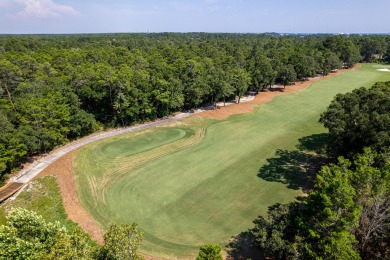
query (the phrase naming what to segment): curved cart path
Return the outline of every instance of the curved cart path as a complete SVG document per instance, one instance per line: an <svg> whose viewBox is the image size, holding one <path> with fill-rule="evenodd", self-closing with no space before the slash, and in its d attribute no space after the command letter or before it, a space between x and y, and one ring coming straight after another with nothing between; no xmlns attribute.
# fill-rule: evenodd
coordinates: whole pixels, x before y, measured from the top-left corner
<svg viewBox="0 0 390 260"><path fill-rule="evenodd" d="M96 133L70 143L53 151L49 154L40 158L31 164L26 166L21 171L11 178L9 182L3 187L0 190L0 202L3 201L14 194L50 165L63 156L85 145L93 142L123 134L146 129L157 126L163 125L189 116L195 113L179 113L179 114L159 120L129 127L108 130L108 131ZM194 112L197 113L202 112L202 110Z"/></svg>
<svg viewBox="0 0 390 260"><path fill-rule="evenodd" d="M192 115L205 116L220 119L225 119L231 115L251 112L256 105L270 101L273 97L298 91L306 87L319 79L330 77L343 73L346 70L342 70L320 78L312 78L307 81L297 83L284 89L276 88L275 91L262 92L254 98L250 97L242 100L241 104L222 107L219 109L199 109L192 113L180 113L170 117L156 121L129 127L109 130L104 132L96 133L75 141L55 150L48 155L27 166L15 176L11 178L9 183L0 189L0 202L5 200L14 194L14 199L25 186L38 175L41 176L50 174L54 174L57 178L58 183L63 200L65 209L69 219L77 223L95 239L99 243L103 243L103 233L96 222L82 206L78 198L76 189L72 173L72 159L77 149L87 144L107 138L127 133L146 129L174 122ZM146 259L159 259L157 258L145 256Z"/></svg>

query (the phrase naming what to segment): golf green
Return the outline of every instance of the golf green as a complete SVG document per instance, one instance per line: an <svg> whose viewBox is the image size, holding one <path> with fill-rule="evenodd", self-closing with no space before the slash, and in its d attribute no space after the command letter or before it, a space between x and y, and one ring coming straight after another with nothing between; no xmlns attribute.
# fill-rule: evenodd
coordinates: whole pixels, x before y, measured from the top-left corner
<svg viewBox="0 0 390 260"><path fill-rule="evenodd" d="M363 64L360 69L352 70L337 76L320 80L300 91L287 95L278 96L270 102L260 105L251 113L236 115L224 120L193 117L169 126L158 127L136 133L128 134L94 143L83 148L75 156L73 161L74 173L78 194L83 205L94 218L106 229L110 223L138 223L144 234L144 239L141 249L144 253L156 256L174 258L190 258L196 254L200 245L211 243L226 245L231 237L251 227L253 219L267 212L268 207L276 203L286 203L293 200L301 194L306 181L303 171L290 172L286 175L282 167L269 170L270 159L277 158L276 151L294 151L300 138L322 133L326 131L318 122L319 117L337 93L344 93L362 86L368 87L379 81L390 80L390 74L376 70L387 66Z"/></svg>

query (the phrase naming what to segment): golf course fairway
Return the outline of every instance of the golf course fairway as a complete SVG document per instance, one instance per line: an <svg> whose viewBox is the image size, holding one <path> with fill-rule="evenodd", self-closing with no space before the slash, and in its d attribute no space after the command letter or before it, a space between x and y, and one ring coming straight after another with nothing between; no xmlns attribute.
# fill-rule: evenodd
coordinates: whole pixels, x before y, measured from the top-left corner
<svg viewBox="0 0 390 260"><path fill-rule="evenodd" d="M278 158L276 151L295 151L300 138L318 135L327 131L318 121L320 116L337 93L344 93L363 86L370 87L377 81L390 81L390 73L376 70L387 66L363 64L359 69L351 70L336 76L319 80L303 90L290 94L276 97L270 102L260 105L251 113L231 116L226 121L194 116L170 125L123 135L90 144L78 151L73 160L73 170L78 194L82 204L96 221L105 229L111 224L137 223L144 234L141 251L149 255L170 258L194 258L200 245L215 243L225 246L231 237L251 227L253 219L267 212L268 207L276 203L286 203L292 201L302 193L307 181L302 171L297 171L295 175L286 169L287 174L277 167L281 172L275 172L275 179L272 178L273 171L264 172L264 166L270 165L269 159Z"/></svg>

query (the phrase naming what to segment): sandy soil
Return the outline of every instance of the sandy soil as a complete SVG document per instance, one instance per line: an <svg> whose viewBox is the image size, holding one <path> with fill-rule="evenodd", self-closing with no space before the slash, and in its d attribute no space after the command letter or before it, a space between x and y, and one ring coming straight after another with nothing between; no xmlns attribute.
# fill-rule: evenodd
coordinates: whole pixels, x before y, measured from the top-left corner
<svg viewBox="0 0 390 260"><path fill-rule="evenodd" d="M64 207L69 219L79 224L80 227L92 236L99 244L103 244L103 233L100 227L97 223L82 206L78 198L74 180L72 172L72 159L74 155L78 150L74 150L65 155L53 163L41 172L36 178L38 178L47 175L52 175L56 176L57 182L59 186L61 195L62 195Z"/></svg>
<svg viewBox="0 0 390 260"><path fill-rule="evenodd" d="M66 213L71 220L79 224L79 226L91 235L98 243L103 244L103 233L100 227L97 223L82 206L78 198L76 189L72 173L72 159L77 150L75 150L65 155L53 163L41 172L37 177L38 178L47 175L56 175ZM292 86L288 86L284 89L262 92L255 97L255 99L244 103L230 105L216 110L208 110L195 115L197 116L205 116L220 119L224 119L234 114L240 114L250 112L256 107L254 106L270 101L273 97L298 91L306 87L310 84L320 79L334 76L342 73L346 70L339 70L338 72L332 73L327 76L319 78L312 78L303 82L299 82ZM150 257L145 255L145 259L162 259L160 258Z"/></svg>
<svg viewBox="0 0 390 260"><path fill-rule="evenodd" d="M265 103L270 101L276 96L283 95L291 93L296 92L306 87L314 82L324 78L333 77L333 76L341 74L345 72L345 70L338 70L337 72L329 74L325 77L321 77L311 78L306 81L300 82L295 83L295 85L286 86L284 90L282 85L280 88L269 90L264 92L260 92L255 98L256 99L243 103L230 105L225 107L221 107L218 109L212 110L208 110L201 113L197 114L197 116L203 116L210 117L218 119L225 119L232 115L237 114L247 113L252 111L257 105Z"/></svg>

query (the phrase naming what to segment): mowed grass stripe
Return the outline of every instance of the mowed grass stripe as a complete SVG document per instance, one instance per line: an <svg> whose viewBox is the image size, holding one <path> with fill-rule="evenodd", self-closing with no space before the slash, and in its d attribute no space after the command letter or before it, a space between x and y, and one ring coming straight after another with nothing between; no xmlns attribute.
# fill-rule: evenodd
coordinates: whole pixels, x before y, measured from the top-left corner
<svg viewBox="0 0 390 260"><path fill-rule="evenodd" d="M89 186L92 187L99 183L99 184L95 192L95 196L100 196L102 202L105 203L106 188L110 186L121 178L123 174L129 174L130 171L136 173L136 169L143 167L149 163L151 163L161 157L176 152L200 142L205 137L206 125L207 120L199 118L195 118L195 120L187 120L192 123L192 128L186 129L186 137L174 142L161 146L157 148L136 154L126 159L113 159L113 168L105 176L98 179L94 178L94 176L89 176Z"/></svg>
<svg viewBox="0 0 390 260"><path fill-rule="evenodd" d="M206 122L209 120L198 118L193 118L180 128L170 128L164 127L146 130L141 138L137 138L138 135L130 134L123 136L123 144L119 138L113 138L104 142L101 147L96 148L96 144L92 144L84 148L94 151L92 153L88 153L81 156L80 161L84 162L88 161L93 163L89 164L82 163L74 166L85 171L93 164L96 171L94 175L87 176L87 182L82 191L91 193L95 198L97 203L105 203L105 194L112 183L117 181L121 176L129 171L143 166L162 156L172 153L201 141L205 134ZM122 158L121 153L117 151L118 145L125 153L129 153L134 156ZM106 156L107 150L111 150L119 156L115 158L111 153ZM169 135L174 138L164 138L164 136ZM175 138L172 133L179 133ZM113 141L113 148L108 147ZM144 143L145 146L139 145Z"/></svg>
<svg viewBox="0 0 390 260"><path fill-rule="evenodd" d="M151 255L170 257L191 257L196 254L198 246L207 243L219 243L224 245L231 236L247 229L255 217L266 212L268 207L276 203L287 203L301 194L301 190L288 188L289 181L298 187L304 185L302 176L294 176L285 183L267 181L257 176L260 168L267 163L267 158L273 158L277 149L293 150L301 137L324 132L325 130L318 122L319 116L326 108L337 93L344 93L362 86L371 86L375 81L390 80L390 74L376 71L379 65L363 65L361 69L319 81L306 89L290 95L280 96L268 103L260 106L252 113L234 116L222 121L192 118L183 125L176 125L171 129L204 129L204 134L201 140L173 151L168 148L191 138L168 137L162 146L163 140L153 139L153 134L158 135L167 128L154 129L149 132L125 139L131 147L131 142L144 142L156 147L144 151L137 147L130 152L118 146L119 141L109 141L81 150L74 159L76 181L82 203L92 215L105 227L112 223L138 223L145 233L145 241L141 250ZM109 182L105 188L105 204L91 193L88 187L88 177L93 176L97 178L116 171L115 182ZM100 168L88 163L101 161ZM105 151L101 151L105 145L113 147ZM147 163L142 159L142 154L148 158ZM104 155L111 149L117 152ZM112 167L104 169L108 164ZM147 142L157 142L152 145Z"/></svg>

